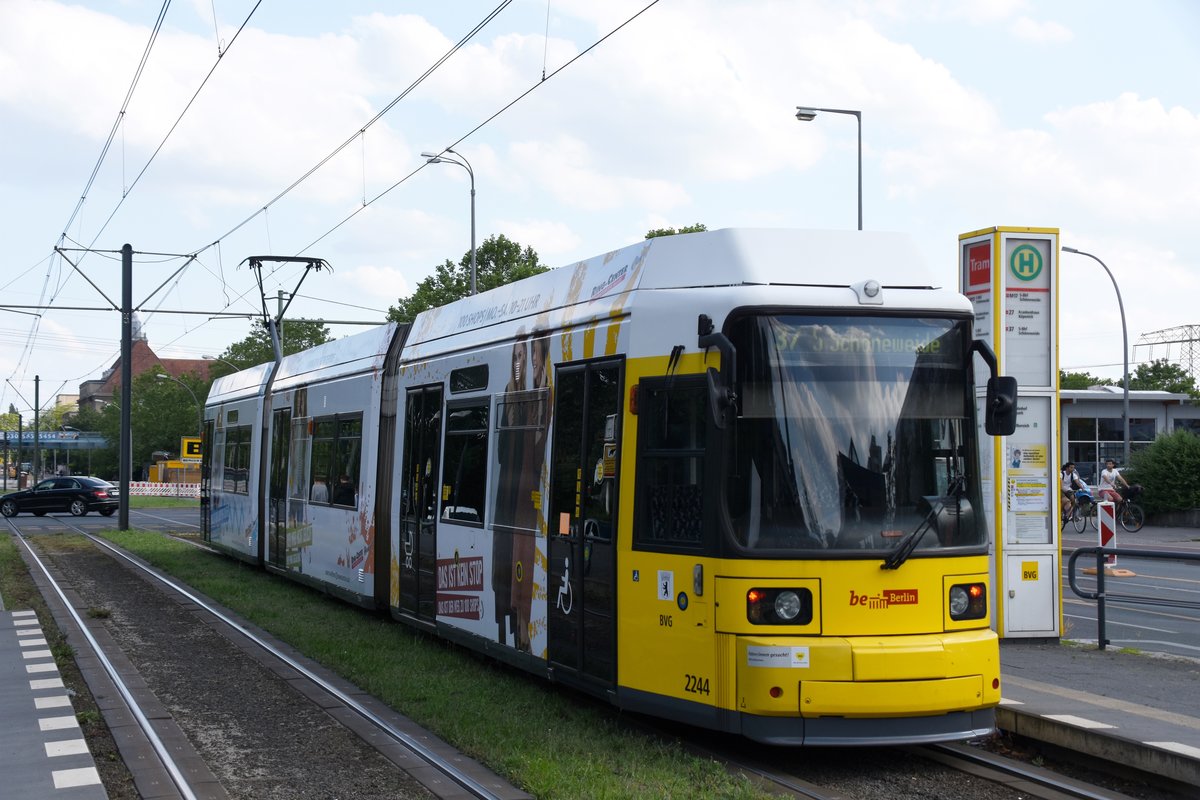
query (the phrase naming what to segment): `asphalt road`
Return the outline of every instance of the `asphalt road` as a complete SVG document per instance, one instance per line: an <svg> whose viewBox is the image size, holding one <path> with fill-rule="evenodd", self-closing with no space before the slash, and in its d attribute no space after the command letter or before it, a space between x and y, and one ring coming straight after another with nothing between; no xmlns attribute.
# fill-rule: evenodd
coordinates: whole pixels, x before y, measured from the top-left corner
<svg viewBox="0 0 1200 800"><path fill-rule="evenodd" d="M1126 647L1148 652L1200 658L1200 532L1194 529L1147 527L1137 533L1117 532L1117 548L1142 549L1157 553L1170 552L1189 553L1193 560L1173 559L1168 560L1119 556L1115 572L1105 578L1106 606L1106 636L1110 647ZM1096 532L1088 531L1081 535L1072 531L1063 539L1064 553L1062 568L1064 619L1064 638L1092 641L1098 640L1097 601L1079 598L1069 586L1069 556L1074 547L1097 546ZM1084 592L1094 592L1098 584L1094 575L1077 574L1076 584ZM1076 564L1077 572L1096 565L1090 558L1081 557Z"/></svg>

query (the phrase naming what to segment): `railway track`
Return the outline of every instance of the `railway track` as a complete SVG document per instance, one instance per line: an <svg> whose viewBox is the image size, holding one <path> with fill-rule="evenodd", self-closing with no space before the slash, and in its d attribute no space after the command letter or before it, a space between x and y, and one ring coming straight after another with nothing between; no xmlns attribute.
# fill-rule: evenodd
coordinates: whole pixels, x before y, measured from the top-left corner
<svg viewBox="0 0 1200 800"><path fill-rule="evenodd" d="M759 747L740 739L699 737L693 728L651 728L668 739L696 739L691 749L749 777L766 793L815 800L854 800L887 796L892 800L972 797L981 800L1011 800L1015 798L1078 798L1114 800L1168 796L1139 793L1132 795L1086 781L1074 780L1024 762L1003 758L976 747L953 745L887 749L798 750ZM317 703L339 719L352 717L358 721L347 723L370 741L386 741L384 748L405 749L411 773L431 774L436 770L406 746L405 735L437 756L446 753L400 723L383 718L391 712L370 705L370 701L323 678L319 665L306 664L273 643L247 630L246 625L190 590L154 572L109 543L94 537L71 519L44 518L36 524L41 533L51 533L46 524L87 537L93 556L126 573L135 569L146 578L137 582L158 597L159 606L184 608L194 621L203 616L230 641L240 641L240 651L260 654L256 658L274 661L276 674L286 674L304 697L322 697ZM88 578L85 570L71 563L78 554L56 552L52 544L59 536L31 536L49 551L47 574L61 572L80 590L98 583L112 583L103 574ZM232 787L228 795L212 793L193 795L203 797L270 797L258 779L235 779L223 774L211 784ZM485 785L482 793L465 788L457 779L443 776L445 795L523 797L510 787ZM74 604L86 608L110 601L83 591ZM134 584L125 580L112 588L118 595ZM368 790L355 796L411 796L398 792L373 795ZM177 769L190 778L194 772L189 761ZM174 603L164 602L164 590L177 596ZM368 713L360 714L352 706L361 705ZM156 723L159 716L152 712L145 715ZM180 713L183 727L190 712ZM205 764L206 753L193 756ZM380 727L371 717L377 717L385 723ZM204 791L213 788L199 780ZM212 692L228 689L228 682ZM179 749L168 747L174 756Z"/></svg>
<svg viewBox="0 0 1200 800"><path fill-rule="evenodd" d="M69 520L54 517L55 528L86 538L86 548L52 535L26 536L12 518L4 521L17 534L52 605L62 627L79 631L72 644L93 654L100 667L87 681L102 680L92 694L121 701L102 703L110 728L120 728L119 743L135 777L183 798L266 797L435 797L522 798L528 796L372 699L191 591ZM131 735L126 720L133 719L140 734ZM38 531L48 534L44 518Z"/></svg>
<svg viewBox="0 0 1200 800"><path fill-rule="evenodd" d="M915 747L853 751L807 751L803 754L772 752L762 757L722 754L720 750L706 749L708 757L723 760L729 768L753 777L760 785L780 795L815 800L858 800L886 796L895 800L907 798L960 798L1030 800L1136 800L1131 795L987 752L964 744L941 744ZM822 758L822 754L834 755L831 759Z"/></svg>
<svg viewBox="0 0 1200 800"><path fill-rule="evenodd" d="M956 743L890 748L821 748L809 749L773 748L680 725L646 720L634 724L642 732L679 742L696 755L724 764L728 771L745 775L765 791L779 796L819 800L874 800L883 796L891 800L1063 800L1176 800L1184 796L1155 786L1150 778L1140 782L1136 776L1115 779L1106 773L1086 771L1082 779L969 744ZM1121 789L1134 786L1137 793L1130 794Z"/></svg>

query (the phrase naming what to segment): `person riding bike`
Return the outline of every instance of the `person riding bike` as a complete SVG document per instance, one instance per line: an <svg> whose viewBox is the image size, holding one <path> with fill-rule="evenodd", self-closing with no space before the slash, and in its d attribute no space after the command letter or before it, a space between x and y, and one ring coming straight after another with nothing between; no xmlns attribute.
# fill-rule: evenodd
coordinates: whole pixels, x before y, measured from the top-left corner
<svg viewBox="0 0 1200 800"><path fill-rule="evenodd" d="M1076 491L1088 492L1088 487L1079 475L1073 462L1068 461L1061 467L1060 474L1061 483L1060 487L1061 491L1063 506L1062 516L1064 521L1070 519L1076 504Z"/></svg>
<svg viewBox="0 0 1200 800"><path fill-rule="evenodd" d="M1130 485L1116 468L1114 459L1107 459L1105 469L1100 472L1099 483L1099 490L1102 499L1109 500L1118 504L1122 500L1122 496L1118 491L1118 484L1128 489Z"/></svg>

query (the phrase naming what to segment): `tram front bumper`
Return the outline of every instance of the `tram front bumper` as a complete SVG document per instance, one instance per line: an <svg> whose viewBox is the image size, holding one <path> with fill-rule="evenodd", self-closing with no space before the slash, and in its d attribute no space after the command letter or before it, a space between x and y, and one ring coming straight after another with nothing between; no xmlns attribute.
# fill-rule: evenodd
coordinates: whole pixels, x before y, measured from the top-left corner
<svg viewBox="0 0 1200 800"><path fill-rule="evenodd" d="M844 717L850 718L916 717L993 708L1000 700L998 642L994 633L986 629L942 634L877 637L739 637L737 661L737 711L758 716ZM791 658L776 656L786 650Z"/></svg>

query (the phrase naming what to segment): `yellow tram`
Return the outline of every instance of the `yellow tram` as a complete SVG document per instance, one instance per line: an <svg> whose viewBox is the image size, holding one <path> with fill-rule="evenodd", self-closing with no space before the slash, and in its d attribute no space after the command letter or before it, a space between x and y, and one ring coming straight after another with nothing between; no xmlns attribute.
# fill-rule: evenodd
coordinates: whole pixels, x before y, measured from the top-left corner
<svg viewBox="0 0 1200 800"><path fill-rule="evenodd" d="M989 534L978 474L984 419L977 420L974 370L990 367L987 432L1011 433L1015 384L997 376L989 349L971 338L971 306L959 293L934 287L909 241L888 233L725 230L653 239L423 313L409 326L390 326L316 348L214 385L207 411L213 456L205 477L205 537L224 550L526 669L608 698L617 706L782 745L920 743L989 733L1000 694L998 643L988 624ZM327 492L335 480L354 489L335 502Z"/></svg>

